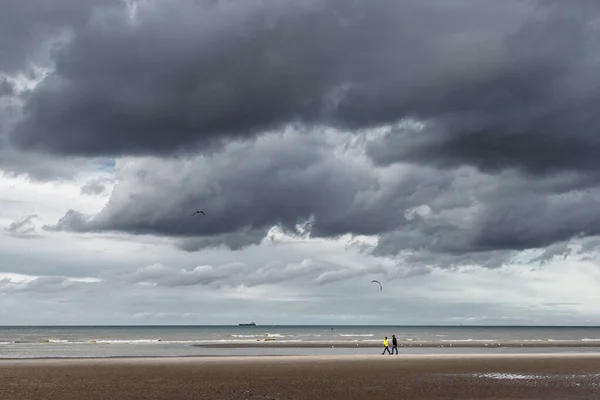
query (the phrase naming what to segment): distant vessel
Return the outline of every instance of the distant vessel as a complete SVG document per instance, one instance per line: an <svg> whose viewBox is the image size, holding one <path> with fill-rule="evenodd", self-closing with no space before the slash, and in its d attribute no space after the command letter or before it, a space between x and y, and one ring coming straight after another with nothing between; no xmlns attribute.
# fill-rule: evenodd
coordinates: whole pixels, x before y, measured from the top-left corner
<svg viewBox="0 0 600 400"><path fill-rule="evenodd" d="M253 322L249 323L241 323L237 325L239 326L255 326L257 325Z"/></svg>

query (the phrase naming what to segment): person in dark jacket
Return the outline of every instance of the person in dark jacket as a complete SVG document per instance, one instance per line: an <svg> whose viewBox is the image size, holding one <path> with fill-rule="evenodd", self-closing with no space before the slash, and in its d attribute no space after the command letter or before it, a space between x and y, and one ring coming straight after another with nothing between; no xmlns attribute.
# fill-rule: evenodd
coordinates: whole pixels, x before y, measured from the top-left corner
<svg viewBox="0 0 600 400"><path fill-rule="evenodd" d="M391 351L390 355L393 354L393 353L395 349L396 354L398 354L397 341L397 339L395 335L396 334L392 335L392 353Z"/></svg>

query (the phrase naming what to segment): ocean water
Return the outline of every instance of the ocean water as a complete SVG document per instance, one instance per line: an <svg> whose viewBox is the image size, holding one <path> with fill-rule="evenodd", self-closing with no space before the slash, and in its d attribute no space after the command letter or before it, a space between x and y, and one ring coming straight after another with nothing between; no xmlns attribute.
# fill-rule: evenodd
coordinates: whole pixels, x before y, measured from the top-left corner
<svg viewBox="0 0 600 400"><path fill-rule="evenodd" d="M596 352L600 351L600 327L519 327L431 326L259 326L252 327L226 326L84 326L0 327L0 358L135 357L272 355L376 354L384 336L397 335L402 353L451 353Z"/></svg>

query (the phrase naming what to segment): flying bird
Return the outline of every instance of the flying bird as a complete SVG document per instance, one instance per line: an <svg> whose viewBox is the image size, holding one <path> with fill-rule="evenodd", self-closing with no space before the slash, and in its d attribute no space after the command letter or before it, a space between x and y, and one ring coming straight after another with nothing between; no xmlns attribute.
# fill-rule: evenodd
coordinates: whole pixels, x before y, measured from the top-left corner
<svg viewBox="0 0 600 400"><path fill-rule="evenodd" d="M196 211L192 216L196 216L195 215L200 213L204 215L205 215L205 212L201 210Z"/></svg>

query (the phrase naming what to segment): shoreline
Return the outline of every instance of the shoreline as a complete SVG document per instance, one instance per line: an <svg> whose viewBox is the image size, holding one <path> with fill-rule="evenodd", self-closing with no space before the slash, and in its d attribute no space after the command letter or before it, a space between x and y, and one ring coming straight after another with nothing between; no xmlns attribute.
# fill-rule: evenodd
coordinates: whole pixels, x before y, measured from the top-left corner
<svg viewBox="0 0 600 400"><path fill-rule="evenodd" d="M600 341L508 341L504 342L500 341L453 341L449 340L444 342L438 341L419 341L409 342L403 341L398 343L398 348L413 348L418 347L427 348L442 347L465 348L536 348L556 347L557 348L592 348L596 347L600 349ZM190 345L193 347L216 348L329 348L333 347L342 348L354 348L358 347L367 348L383 348L382 342L352 342L332 341L312 342L306 341L302 342L282 341L271 340L267 341L261 340L262 341L221 343L195 343Z"/></svg>

